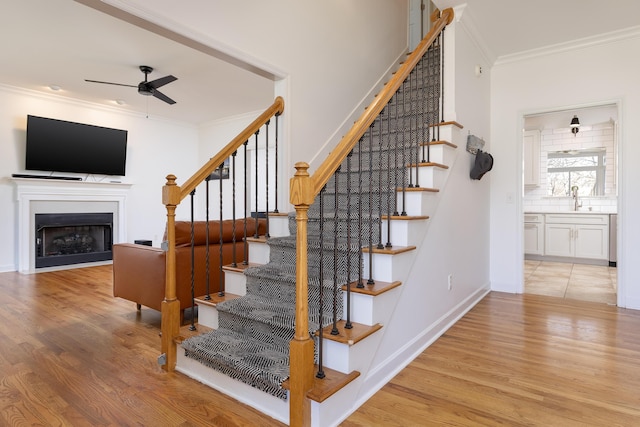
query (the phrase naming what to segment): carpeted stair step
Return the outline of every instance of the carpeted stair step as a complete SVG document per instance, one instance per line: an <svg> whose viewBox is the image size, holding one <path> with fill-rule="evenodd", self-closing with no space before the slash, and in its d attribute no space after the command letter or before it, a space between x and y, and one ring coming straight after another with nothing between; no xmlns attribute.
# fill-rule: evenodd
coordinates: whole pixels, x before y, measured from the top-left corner
<svg viewBox="0 0 640 427"><path fill-rule="evenodd" d="M186 356L222 373L282 399L286 399L288 393L280 385L289 377L289 363L288 346L286 352L281 351L265 343L226 329L219 329L208 333L188 338L182 344Z"/></svg>

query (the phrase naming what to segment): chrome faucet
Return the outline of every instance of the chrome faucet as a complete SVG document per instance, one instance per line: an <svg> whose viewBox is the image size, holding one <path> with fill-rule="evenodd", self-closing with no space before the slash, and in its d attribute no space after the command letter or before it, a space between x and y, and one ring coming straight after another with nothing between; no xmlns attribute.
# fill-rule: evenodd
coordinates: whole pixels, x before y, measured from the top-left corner
<svg viewBox="0 0 640 427"><path fill-rule="evenodd" d="M578 186L572 186L571 189L572 193L572 197L574 200L574 211L578 211L579 208L582 207L582 203L583 202L579 201L578 194Z"/></svg>

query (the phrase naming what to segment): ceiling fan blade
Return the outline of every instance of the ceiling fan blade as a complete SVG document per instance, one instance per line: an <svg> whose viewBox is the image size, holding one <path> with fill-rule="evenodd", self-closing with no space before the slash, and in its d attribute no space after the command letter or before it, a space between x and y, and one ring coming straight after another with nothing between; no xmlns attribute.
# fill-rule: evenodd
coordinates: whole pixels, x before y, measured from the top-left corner
<svg viewBox="0 0 640 427"><path fill-rule="evenodd" d="M171 105L175 104L177 102L172 99L157 90L153 88L151 88L151 94L155 97Z"/></svg>
<svg viewBox="0 0 640 427"><path fill-rule="evenodd" d="M86 82L96 83L103 84L115 85L129 87L139 87L136 85L121 84L119 83L108 82L93 80L85 79Z"/></svg>
<svg viewBox="0 0 640 427"><path fill-rule="evenodd" d="M169 75L164 77L151 81L147 83L148 86L154 88L158 88L174 81L178 79L172 75Z"/></svg>

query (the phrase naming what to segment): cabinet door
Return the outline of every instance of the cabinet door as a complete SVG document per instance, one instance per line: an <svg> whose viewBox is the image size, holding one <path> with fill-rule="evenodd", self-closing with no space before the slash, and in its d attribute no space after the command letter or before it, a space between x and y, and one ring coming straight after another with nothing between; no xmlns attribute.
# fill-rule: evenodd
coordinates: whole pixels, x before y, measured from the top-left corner
<svg viewBox="0 0 640 427"><path fill-rule="evenodd" d="M574 256L574 246L573 242L574 226L571 224L547 224L545 230L545 255L552 256L562 256L566 257L570 256Z"/></svg>
<svg viewBox="0 0 640 427"><path fill-rule="evenodd" d="M603 259L608 259L608 227L605 225L576 225L575 232L575 256L580 258Z"/></svg>
<svg viewBox="0 0 640 427"><path fill-rule="evenodd" d="M544 255L544 230L542 224L534 223L525 223L524 228L524 239L525 243L524 252L525 254Z"/></svg>
<svg viewBox="0 0 640 427"><path fill-rule="evenodd" d="M539 186L540 182L540 132L536 130L534 131L525 131L523 135L523 146L524 168L524 186Z"/></svg>

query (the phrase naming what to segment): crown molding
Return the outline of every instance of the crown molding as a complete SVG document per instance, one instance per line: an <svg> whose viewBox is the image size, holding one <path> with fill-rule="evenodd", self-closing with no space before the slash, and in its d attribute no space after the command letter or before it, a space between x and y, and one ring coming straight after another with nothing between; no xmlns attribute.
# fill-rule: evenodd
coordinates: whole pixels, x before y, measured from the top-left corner
<svg viewBox="0 0 640 427"><path fill-rule="evenodd" d="M502 56L497 59L494 65L500 65L527 60L538 57L551 55L581 49L609 44L636 38L640 38L640 26L636 26L625 29L574 40L573 41L556 44Z"/></svg>

